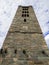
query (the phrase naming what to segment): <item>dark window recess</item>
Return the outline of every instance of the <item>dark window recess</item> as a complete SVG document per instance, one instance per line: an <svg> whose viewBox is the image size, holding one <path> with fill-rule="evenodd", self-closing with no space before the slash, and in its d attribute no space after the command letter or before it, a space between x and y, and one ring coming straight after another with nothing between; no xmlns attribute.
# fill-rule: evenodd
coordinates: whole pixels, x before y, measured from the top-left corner
<svg viewBox="0 0 49 65"><path fill-rule="evenodd" d="M29 17L29 14L27 14L27 17Z"/></svg>
<svg viewBox="0 0 49 65"><path fill-rule="evenodd" d="M3 49L2 50L1 48L0 53L3 54Z"/></svg>
<svg viewBox="0 0 49 65"><path fill-rule="evenodd" d="M23 54L26 54L26 52L27 51L23 50Z"/></svg>
<svg viewBox="0 0 49 65"><path fill-rule="evenodd" d="M28 8L24 9L27 10L28 10Z"/></svg>
<svg viewBox="0 0 49 65"><path fill-rule="evenodd" d="M30 13L27 11L22 11L22 13Z"/></svg>
<svg viewBox="0 0 49 65"><path fill-rule="evenodd" d="M29 17L29 14L22 14L22 17Z"/></svg>
<svg viewBox="0 0 49 65"><path fill-rule="evenodd" d="M42 54L45 54L45 51L42 51Z"/></svg>
<svg viewBox="0 0 49 65"><path fill-rule="evenodd" d="M24 11L21 12L24 13Z"/></svg>
<svg viewBox="0 0 49 65"><path fill-rule="evenodd" d="M22 7L23 10L28 10L29 7Z"/></svg>
<svg viewBox="0 0 49 65"><path fill-rule="evenodd" d="M26 17L26 14L22 14L22 17Z"/></svg>
<svg viewBox="0 0 49 65"><path fill-rule="evenodd" d="M24 22L26 22L26 19L24 19Z"/></svg>
<svg viewBox="0 0 49 65"><path fill-rule="evenodd" d="M25 11L25 13L30 13L27 11Z"/></svg>
<svg viewBox="0 0 49 65"><path fill-rule="evenodd" d="M47 56L48 56L43 49L42 54L43 54Z"/></svg>
<svg viewBox="0 0 49 65"><path fill-rule="evenodd" d="M26 17L26 13L24 16Z"/></svg>
<svg viewBox="0 0 49 65"><path fill-rule="evenodd" d="M24 8L23 10L25 10Z"/></svg>
<svg viewBox="0 0 49 65"><path fill-rule="evenodd" d="M26 12L29 13L29 11Z"/></svg>
<svg viewBox="0 0 49 65"><path fill-rule="evenodd" d="M23 17L24 17L23 13L22 16Z"/></svg>
<svg viewBox="0 0 49 65"><path fill-rule="evenodd" d="M25 12L26 14L26 11Z"/></svg>
<svg viewBox="0 0 49 65"><path fill-rule="evenodd" d="M24 8L30 8L28 7L21 7Z"/></svg>
<svg viewBox="0 0 49 65"><path fill-rule="evenodd" d="M23 10L28 10L28 8L23 8Z"/></svg>
<svg viewBox="0 0 49 65"><path fill-rule="evenodd" d="M7 49L5 49L4 53L7 53Z"/></svg>
<svg viewBox="0 0 49 65"><path fill-rule="evenodd" d="M14 51L15 55L17 52L16 48Z"/></svg>
<svg viewBox="0 0 49 65"><path fill-rule="evenodd" d="M3 50L2 48L0 51L1 54L6 53L7 53L7 49Z"/></svg>

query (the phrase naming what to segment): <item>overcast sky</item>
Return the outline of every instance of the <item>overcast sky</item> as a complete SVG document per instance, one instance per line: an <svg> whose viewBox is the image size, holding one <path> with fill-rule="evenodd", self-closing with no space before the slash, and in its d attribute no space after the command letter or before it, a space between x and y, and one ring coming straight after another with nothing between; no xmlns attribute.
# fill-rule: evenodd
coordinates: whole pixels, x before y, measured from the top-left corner
<svg viewBox="0 0 49 65"><path fill-rule="evenodd" d="M38 20L43 33L43 35L47 43L48 48L49 46L49 14L48 16L49 12L49 0L0 0L0 48L1 48L6 37L6 36L11 24L15 14L19 5L26 5L24 6L32 5L36 14ZM9 21L10 21L10 22L9 23Z"/></svg>

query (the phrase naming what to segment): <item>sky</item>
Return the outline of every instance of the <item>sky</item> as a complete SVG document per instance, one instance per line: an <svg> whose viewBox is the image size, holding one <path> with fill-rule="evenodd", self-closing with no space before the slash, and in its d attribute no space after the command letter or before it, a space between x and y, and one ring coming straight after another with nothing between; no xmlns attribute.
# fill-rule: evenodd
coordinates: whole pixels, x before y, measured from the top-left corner
<svg viewBox="0 0 49 65"><path fill-rule="evenodd" d="M26 5L24 6L32 5L33 7L37 18L40 26L43 33L44 38L46 41L46 43L49 49L49 14L48 16L49 12L49 0L0 0L0 48L1 50L2 46L7 34L11 24L16 12L19 5L24 5L22 6Z"/></svg>

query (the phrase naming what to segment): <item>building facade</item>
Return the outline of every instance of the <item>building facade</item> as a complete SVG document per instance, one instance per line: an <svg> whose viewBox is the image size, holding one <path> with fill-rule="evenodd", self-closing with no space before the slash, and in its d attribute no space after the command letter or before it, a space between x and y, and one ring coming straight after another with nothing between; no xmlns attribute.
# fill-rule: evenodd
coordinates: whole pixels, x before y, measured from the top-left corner
<svg viewBox="0 0 49 65"><path fill-rule="evenodd" d="M49 58L49 54L48 49L46 44L41 30L38 22L36 17L32 6L19 6L15 16L12 23L7 35L7 36L4 42L2 49L0 51L0 65L49 65L48 62Z"/></svg>

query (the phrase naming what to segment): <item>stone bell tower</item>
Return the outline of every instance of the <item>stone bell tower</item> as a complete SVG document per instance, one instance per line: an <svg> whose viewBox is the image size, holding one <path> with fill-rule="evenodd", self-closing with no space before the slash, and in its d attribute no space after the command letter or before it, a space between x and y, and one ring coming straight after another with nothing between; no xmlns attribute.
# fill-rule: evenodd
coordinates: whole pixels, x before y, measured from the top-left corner
<svg viewBox="0 0 49 65"><path fill-rule="evenodd" d="M7 35L7 36L4 42L2 49L0 51L0 65L49 65L48 61L49 59L49 52L47 46L43 37L42 32L40 28L39 24L36 17L32 6L19 6L15 16L12 23Z"/></svg>

